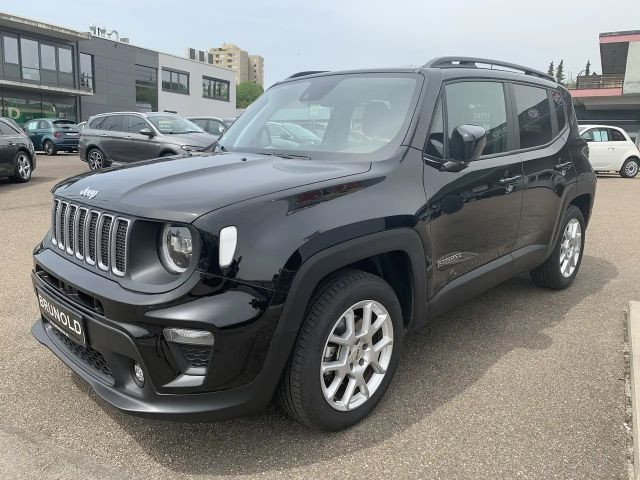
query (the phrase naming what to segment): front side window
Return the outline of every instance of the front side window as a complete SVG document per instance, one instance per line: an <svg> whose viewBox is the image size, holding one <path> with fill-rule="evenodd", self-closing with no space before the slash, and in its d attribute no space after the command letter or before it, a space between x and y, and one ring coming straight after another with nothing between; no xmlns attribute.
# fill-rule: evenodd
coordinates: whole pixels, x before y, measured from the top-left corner
<svg viewBox="0 0 640 480"><path fill-rule="evenodd" d="M610 141L609 130L607 129L589 129L581 134L581 137L588 142L605 142Z"/></svg>
<svg viewBox="0 0 640 480"><path fill-rule="evenodd" d="M22 76L24 80L40 81L40 70L38 41L22 38L20 43L22 66Z"/></svg>
<svg viewBox="0 0 640 480"><path fill-rule="evenodd" d="M520 134L520 148L529 148L543 145L551 141L553 134L548 95L546 89L536 87L514 84L513 86L515 96L519 130Z"/></svg>
<svg viewBox="0 0 640 480"><path fill-rule="evenodd" d="M476 125L485 129L487 137L487 143L482 155L498 154L507 151L507 125L505 101L503 84L498 82L477 82L473 81L450 84L445 87L447 111L447 132L448 140L451 141L452 135L456 128L462 125Z"/></svg>
<svg viewBox="0 0 640 480"><path fill-rule="evenodd" d="M415 74L390 73L386 74L351 74L329 75L286 82L271 88L256 100L223 135L220 142L228 150L261 153L279 153L287 155L300 155L316 159L348 158L368 160L386 158L401 145L414 112L423 77ZM283 139L282 130L288 133Z"/></svg>
<svg viewBox="0 0 640 480"><path fill-rule="evenodd" d="M14 64L19 64L18 46L18 42L17 38L8 36L3 36L3 57L5 63Z"/></svg>
<svg viewBox="0 0 640 480"><path fill-rule="evenodd" d="M138 116L131 115L127 116L128 124L128 130L130 133L139 134L142 129L150 129L149 125L145 119Z"/></svg>
<svg viewBox="0 0 640 480"><path fill-rule="evenodd" d="M163 134L180 134L196 132L203 132L202 128L187 119L174 115L154 115L148 117L152 124Z"/></svg>

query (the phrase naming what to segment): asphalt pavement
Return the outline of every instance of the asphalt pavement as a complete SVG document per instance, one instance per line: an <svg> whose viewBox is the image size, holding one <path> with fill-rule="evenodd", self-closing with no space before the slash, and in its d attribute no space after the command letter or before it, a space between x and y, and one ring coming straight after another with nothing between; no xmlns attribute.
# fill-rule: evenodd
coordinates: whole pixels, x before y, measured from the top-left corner
<svg viewBox="0 0 640 480"><path fill-rule="evenodd" d="M61 179L88 170L74 155L41 156L32 182L21 186L0 180L0 478L69 479L235 477L263 479L275 478L512 479L628 479L629 426L625 425L625 308L629 300L640 300L640 213L640 179L628 180L612 175L599 178L594 212L586 236L585 255L577 279L569 289L557 293L536 288L526 275L519 276L456 308L406 340L397 375L381 404L367 420L347 431L334 434L316 433L289 419L274 405L264 415L208 424L178 424L123 415L100 400L91 389L31 336L30 328L39 316L30 278L32 248L44 236L50 222L51 186Z"/></svg>

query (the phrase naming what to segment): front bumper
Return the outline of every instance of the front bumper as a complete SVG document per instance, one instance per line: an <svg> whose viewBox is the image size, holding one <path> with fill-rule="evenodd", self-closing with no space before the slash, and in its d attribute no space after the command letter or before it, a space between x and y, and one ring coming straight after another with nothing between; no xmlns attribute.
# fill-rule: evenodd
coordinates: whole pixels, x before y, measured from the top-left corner
<svg viewBox="0 0 640 480"><path fill-rule="evenodd" d="M176 299L170 299L165 295L137 295L118 286L66 260L50 250L40 248L34 255L35 265L32 277L34 288L41 290L65 306L80 313L84 319L88 345L84 348L62 335L48 320L41 318L33 325L32 333L39 342L46 346L69 367L92 386L97 394L118 409L134 414L183 421L198 421L215 420L259 412L269 405L297 333L291 331L273 334L280 310L266 306L259 312L247 310L247 289L226 288L214 295L176 305ZM216 340L209 360L208 373L202 377L185 375L172 357L171 349L160 333L165 326L176 326L211 329ZM86 296L88 287L101 293L92 297L102 305L105 314L100 314L76 300L80 294ZM133 362L139 363L145 374L145 385L140 389L132 378ZM211 323L202 312L218 311L217 322ZM115 293L128 301L127 305L120 305L112 297ZM184 285L193 294L193 286ZM58 279L58 285L51 278Z"/></svg>

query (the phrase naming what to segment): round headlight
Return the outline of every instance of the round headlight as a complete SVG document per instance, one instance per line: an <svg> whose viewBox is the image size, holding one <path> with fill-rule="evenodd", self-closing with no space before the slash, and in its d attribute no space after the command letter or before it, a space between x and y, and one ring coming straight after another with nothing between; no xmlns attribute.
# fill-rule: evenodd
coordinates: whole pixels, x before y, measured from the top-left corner
<svg viewBox="0 0 640 480"><path fill-rule="evenodd" d="M162 261L165 267L169 272L177 274L185 272L190 265L193 251L192 238L189 228L172 224L168 224L163 228L161 246L161 255Z"/></svg>

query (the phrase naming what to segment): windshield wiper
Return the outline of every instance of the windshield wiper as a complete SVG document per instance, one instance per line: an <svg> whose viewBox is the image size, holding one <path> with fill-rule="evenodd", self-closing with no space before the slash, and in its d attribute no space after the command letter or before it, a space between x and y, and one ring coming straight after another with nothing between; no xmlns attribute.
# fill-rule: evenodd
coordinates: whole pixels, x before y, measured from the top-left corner
<svg viewBox="0 0 640 480"><path fill-rule="evenodd" d="M297 154L292 154L277 152L267 152L269 153L264 153L265 155L276 156L281 158L290 159L298 158L310 160L312 158L311 157L303 155Z"/></svg>

